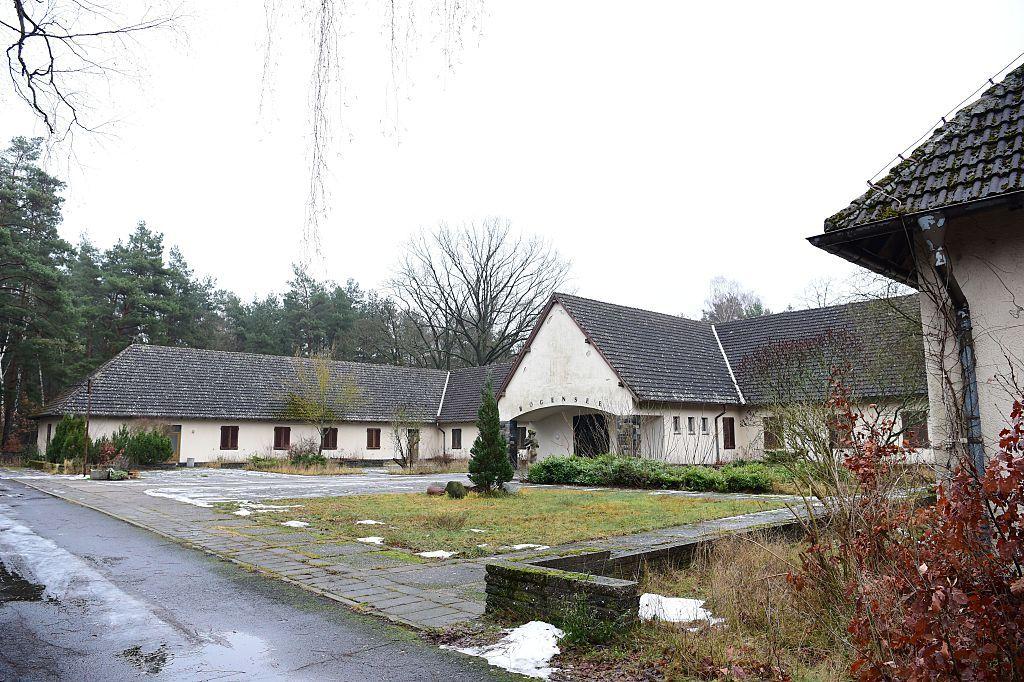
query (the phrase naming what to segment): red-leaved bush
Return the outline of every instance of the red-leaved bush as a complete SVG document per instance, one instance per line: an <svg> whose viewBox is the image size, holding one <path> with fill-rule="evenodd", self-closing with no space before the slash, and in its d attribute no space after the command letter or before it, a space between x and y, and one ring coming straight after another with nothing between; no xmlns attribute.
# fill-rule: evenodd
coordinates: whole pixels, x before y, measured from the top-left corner
<svg viewBox="0 0 1024 682"><path fill-rule="evenodd" d="M999 453L992 457L980 479L968 466L960 466L950 478L938 487L936 503L923 505L891 484L909 452L892 437L891 424L869 423L852 412L847 395L840 387L833 395L834 429L846 438L845 465L855 477L840 513L825 535L811 534L811 544L802 557L803 566L789 577L797 587L829 580L840 586L850 620L848 630L855 657L850 672L863 680L1024 680L1024 418L1024 405L1016 401L1011 414L1011 427L1001 432Z"/></svg>

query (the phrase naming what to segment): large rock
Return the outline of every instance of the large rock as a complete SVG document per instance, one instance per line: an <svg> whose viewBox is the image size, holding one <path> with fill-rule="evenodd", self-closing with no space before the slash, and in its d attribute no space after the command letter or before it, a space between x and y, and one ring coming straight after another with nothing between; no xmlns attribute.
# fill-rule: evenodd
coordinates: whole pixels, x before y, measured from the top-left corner
<svg viewBox="0 0 1024 682"><path fill-rule="evenodd" d="M444 483L436 482L432 482L428 487L426 491L428 495L440 496L446 494L446 487Z"/></svg>

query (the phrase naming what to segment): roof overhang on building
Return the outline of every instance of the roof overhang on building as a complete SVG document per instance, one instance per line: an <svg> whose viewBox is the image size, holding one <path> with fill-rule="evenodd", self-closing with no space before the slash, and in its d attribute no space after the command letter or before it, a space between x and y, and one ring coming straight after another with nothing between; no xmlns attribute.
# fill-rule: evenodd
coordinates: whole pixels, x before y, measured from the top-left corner
<svg viewBox="0 0 1024 682"><path fill-rule="evenodd" d="M913 236L917 230L918 218L927 215L942 214L953 227L957 217L1003 209L1018 209L1024 206L1024 190L973 201L936 207L930 210L904 214L878 221L825 232L808 238L812 245L880 274L917 289L917 267L914 255Z"/></svg>

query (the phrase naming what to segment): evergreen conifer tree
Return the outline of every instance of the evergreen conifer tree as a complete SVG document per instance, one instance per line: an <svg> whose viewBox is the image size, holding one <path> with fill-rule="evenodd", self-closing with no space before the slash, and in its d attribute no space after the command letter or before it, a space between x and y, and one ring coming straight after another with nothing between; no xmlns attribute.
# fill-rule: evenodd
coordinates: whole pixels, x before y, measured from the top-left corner
<svg viewBox="0 0 1024 682"><path fill-rule="evenodd" d="M508 443L502 432L497 403L489 380L484 390L477 421L478 435L472 447L469 465L469 479L486 493L499 488L503 483L512 479L514 472L507 453Z"/></svg>

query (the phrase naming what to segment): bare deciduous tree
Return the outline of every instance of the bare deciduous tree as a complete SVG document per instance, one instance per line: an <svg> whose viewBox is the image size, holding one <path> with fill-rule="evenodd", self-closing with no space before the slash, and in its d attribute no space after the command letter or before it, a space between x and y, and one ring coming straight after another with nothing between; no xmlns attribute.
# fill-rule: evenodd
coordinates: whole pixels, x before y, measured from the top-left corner
<svg viewBox="0 0 1024 682"><path fill-rule="evenodd" d="M351 377L340 375L338 371L339 363L333 361L333 349L325 349L313 354L308 358L297 357L293 360L295 375L286 391L283 418L304 423L317 429L319 437L318 454L322 453L327 430L350 417L352 413L363 401L361 390Z"/></svg>
<svg viewBox="0 0 1024 682"><path fill-rule="evenodd" d="M570 265L545 239L514 234L507 220L493 218L452 229L443 223L437 230L420 232L410 240L391 284L394 295L414 322L424 364L438 368L484 365L510 357L527 338L536 318L553 292L566 281Z"/></svg>
<svg viewBox="0 0 1024 682"><path fill-rule="evenodd" d="M5 35L6 51L12 90L44 124L51 135L64 137L77 129L91 131L106 121L86 120L86 114L94 105L97 86L107 85L110 78L127 74L122 58L129 50L130 44L139 33L173 26L177 18L175 13L157 13L150 3L127 4L109 0L11 0L7 10L0 14L0 30Z"/></svg>
<svg viewBox="0 0 1024 682"><path fill-rule="evenodd" d="M707 322L720 323L770 314L770 310L766 308L760 298L753 292L743 289L738 282L720 276L712 279L702 313L702 320Z"/></svg>

